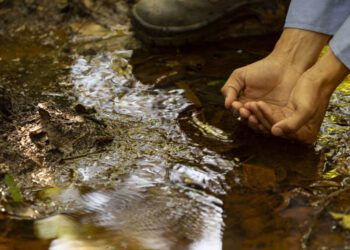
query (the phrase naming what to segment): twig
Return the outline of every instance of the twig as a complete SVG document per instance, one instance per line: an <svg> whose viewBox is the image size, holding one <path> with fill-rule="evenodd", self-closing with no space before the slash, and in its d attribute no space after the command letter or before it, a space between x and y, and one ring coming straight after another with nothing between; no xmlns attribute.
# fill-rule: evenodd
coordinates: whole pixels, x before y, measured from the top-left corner
<svg viewBox="0 0 350 250"><path fill-rule="evenodd" d="M89 133L87 132L85 132L83 133L76 138L72 140L72 145L76 143L76 142L84 137Z"/></svg>
<svg viewBox="0 0 350 250"><path fill-rule="evenodd" d="M314 214L312 221L307 230L305 234L302 236L301 241L301 248L303 249L307 249L309 241L315 227L316 223L322 214L333 200L334 198L338 196L342 193L350 189L350 185L348 185L344 187L344 188L336 190L325 197L319 208Z"/></svg>
<svg viewBox="0 0 350 250"><path fill-rule="evenodd" d="M76 156L74 156L66 158L61 159L60 161L64 161L77 159L91 155L98 154L104 152L108 152L111 150L99 150L94 152L93 152L80 155Z"/></svg>

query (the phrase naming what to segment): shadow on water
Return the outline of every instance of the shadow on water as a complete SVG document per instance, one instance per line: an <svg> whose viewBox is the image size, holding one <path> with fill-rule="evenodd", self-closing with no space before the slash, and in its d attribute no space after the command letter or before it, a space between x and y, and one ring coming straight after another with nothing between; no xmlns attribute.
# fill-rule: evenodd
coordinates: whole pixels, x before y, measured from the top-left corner
<svg viewBox="0 0 350 250"><path fill-rule="evenodd" d="M9 218L23 219L27 213L8 213L13 217L0 217L8 231L3 236L5 244L11 244L16 240L38 244L35 248L72 249L297 249L305 243L312 248L341 248L349 244L349 233L341 228L326 211L347 212L349 201L346 191L339 196L331 195L346 184L346 175L332 171L338 166L349 164L348 141L344 139L348 132L349 119L346 106L332 106L322 129L322 135L314 147L255 134L230 111L225 109L219 90L232 70L264 57L272 48L277 37L257 37L245 39L178 49L140 49L133 52L124 48L85 55L75 54L63 65L51 60L40 61L39 65L46 65L48 69L37 68L40 73L47 72L49 79L57 78L49 66L58 65L63 71L69 67L69 76L62 81L69 82L65 88L59 89L73 102L95 110L97 119L102 119L114 140L104 151L78 157L67 157L57 165L52 166L52 186L32 186L23 192L31 208L38 202L46 208L51 208L52 213L37 212L26 222ZM6 67L1 70L7 74L2 79L5 86L18 77L11 78L11 74L18 74L15 63L25 63L17 58L4 58L0 63ZM338 104L347 100L348 87L346 83L335 97ZM49 217L34 221L35 235L43 240L36 243L33 230L33 218ZM33 85L22 86L24 90L33 91ZM28 78L19 78L22 83L33 82ZM337 125L343 127L341 133L336 132ZM48 92L57 92L57 88L48 88Z"/></svg>

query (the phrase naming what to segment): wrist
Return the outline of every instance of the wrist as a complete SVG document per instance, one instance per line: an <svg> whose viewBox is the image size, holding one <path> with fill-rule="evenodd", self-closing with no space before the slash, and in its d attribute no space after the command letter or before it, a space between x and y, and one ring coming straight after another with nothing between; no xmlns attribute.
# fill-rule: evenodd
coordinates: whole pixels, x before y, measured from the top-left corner
<svg viewBox="0 0 350 250"><path fill-rule="evenodd" d="M290 65L302 73L308 69L315 64L323 47L326 45L330 38L330 36L324 34L306 30L286 28L283 32L274 49L269 56L278 61L283 65L290 67Z"/></svg>
<svg viewBox="0 0 350 250"><path fill-rule="evenodd" d="M319 87L328 95L330 96L337 87L344 79L350 72L350 71L336 56L333 52L331 48L329 48L319 61L309 70L313 76L318 78Z"/></svg>

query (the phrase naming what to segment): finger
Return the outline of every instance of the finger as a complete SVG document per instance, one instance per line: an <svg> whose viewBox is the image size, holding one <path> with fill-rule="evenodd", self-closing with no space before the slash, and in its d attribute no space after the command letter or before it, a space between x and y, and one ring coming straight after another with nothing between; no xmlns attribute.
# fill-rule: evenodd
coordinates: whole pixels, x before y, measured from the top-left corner
<svg viewBox="0 0 350 250"><path fill-rule="evenodd" d="M261 132L264 134L270 134L270 131L265 128L261 123L260 125L259 123L258 128L260 131Z"/></svg>
<svg viewBox="0 0 350 250"><path fill-rule="evenodd" d="M257 122L257 119L256 122L252 122L251 119L251 117L255 117L251 115L248 120L248 125L253 131L254 129L254 132L262 134L267 134L265 135L269 134L269 130L268 130L261 124Z"/></svg>
<svg viewBox="0 0 350 250"><path fill-rule="evenodd" d="M268 105L264 102L263 101L259 101L257 104L260 111L264 116L266 120L268 120L270 124L274 124L278 122L283 118L281 117L277 117L272 110L269 105Z"/></svg>
<svg viewBox="0 0 350 250"><path fill-rule="evenodd" d="M225 98L225 106L226 108L230 108L233 102L236 101L237 101L239 94L244 87L244 83L240 80L239 73L236 72L238 71L234 71L231 75L230 77L221 90L221 91Z"/></svg>
<svg viewBox="0 0 350 250"><path fill-rule="evenodd" d="M249 121L250 122L255 124L259 124L259 122L255 115L253 114L251 114L248 119Z"/></svg>
<svg viewBox="0 0 350 250"><path fill-rule="evenodd" d="M238 89L232 86L228 86L224 88L223 87L222 92L225 98L225 106L226 108L230 108L233 102L236 101L239 93Z"/></svg>
<svg viewBox="0 0 350 250"><path fill-rule="evenodd" d="M241 107L242 109L243 105L242 103L238 101L234 101L232 104L232 108L238 112Z"/></svg>
<svg viewBox="0 0 350 250"><path fill-rule="evenodd" d="M265 117L258 107L258 104L256 102L252 102L249 106L250 109L257 118L262 125L267 129L270 130L272 126L272 125Z"/></svg>
<svg viewBox="0 0 350 250"><path fill-rule="evenodd" d="M249 121L253 123L258 124L260 123L256 116L252 112L249 107L250 106L252 102L249 102L244 104L244 108L245 108L249 111L250 111L250 116L248 117Z"/></svg>
<svg viewBox="0 0 350 250"><path fill-rule="evenodd" d="M245 103L244 102L244 106L243 104L244 108L245 108L252 111L251 106L252 108L252 103L255 101L249 101Z"/></svg>
<svg viewBox="0 0 350 250"><path fill-rule="evenodd" d="M243 107L239 109L240 116L246 119L248 119L248 118L251 114L250 110L247 109Z"/></svg>
<svg viewBox="0 0 350 250"><path fill-rule="evenodd" d="M261 132L260 131L258 127L260 125L256 123L252 123L249 119L248 122L248 126L257 133Z"/></svg>
<svg viewBox="0 0 350 250"><path fill-rule="evenodd" d="M271 130L273 135L278 136L282 136L287 135L291 133L293 133L300 129L302 126L306 124L311 117L312 115L307 110L303 109L296 109L292 115L292 116L281 121L277 123L273 126Z"/></svg>
<svg viewBox="0 0 350 250"><path fill-rule="evenodd" d="M269 130L266 129L258 120L255 115L254 116L253 114L249 116L249 121L251 124L255 124L257 127L259 133L265 134L269 134Z"/></svg>

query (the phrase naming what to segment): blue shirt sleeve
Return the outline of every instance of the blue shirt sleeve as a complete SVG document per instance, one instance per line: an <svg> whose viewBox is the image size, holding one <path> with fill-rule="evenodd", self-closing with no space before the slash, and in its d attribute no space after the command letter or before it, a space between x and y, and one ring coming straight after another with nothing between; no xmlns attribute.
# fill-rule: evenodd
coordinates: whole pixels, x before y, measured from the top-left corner
<svg viewBox="0 0 350 250"><path fill-rule="evenodd" d="M292 0L289 9L285 24L285 28L295 28L309 30L326 34L330 35L334 35L342 25L348 17L350 13L350 0Z"/></svg>
<svg viewBox="0 0 350 250"><path fill-rule="evenodd" d="M342 63L349 69L350 69L350 14L343 24L335 34L331 40L330 42L330 46L333 52Z"/></svg>

